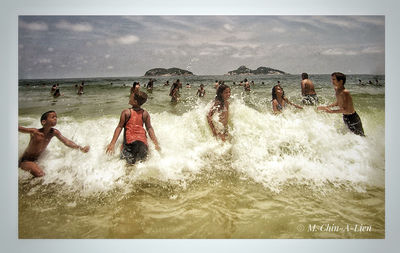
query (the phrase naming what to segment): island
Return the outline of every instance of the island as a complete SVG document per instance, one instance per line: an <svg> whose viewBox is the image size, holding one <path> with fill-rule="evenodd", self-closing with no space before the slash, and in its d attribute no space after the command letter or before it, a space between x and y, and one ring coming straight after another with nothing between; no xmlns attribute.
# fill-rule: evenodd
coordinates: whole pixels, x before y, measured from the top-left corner
<svg viewBox="0 0 400 253"><path fill-rule="evenodd" d="M174 67L175 68L164 69L166 68L155 68L147 71L144 76L184 76L192 76L194 75L192 72Z"/></svg>
<svg viewBox="0 0 400 253"><path fill-rule="evenodd" d="M288 74L283 71L267 67L260 67L255 70L252 70L248 68L245 66L240 66L237 70L229 71L227 75L279 75Z"/></svg>

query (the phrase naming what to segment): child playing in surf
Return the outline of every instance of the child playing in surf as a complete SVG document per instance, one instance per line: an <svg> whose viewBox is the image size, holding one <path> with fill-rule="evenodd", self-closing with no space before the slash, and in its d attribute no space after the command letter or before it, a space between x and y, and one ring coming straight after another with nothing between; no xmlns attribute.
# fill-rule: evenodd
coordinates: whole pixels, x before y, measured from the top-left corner
<svg viewBox="0 0 400 253"><path fill-rule="evenodd" d="M146 132L143 127L144 123L148 133L155 146L156 150L160 151L160 148L150 120L150 116L148 112L140 107L147 101L147 94L140 91L136 93L131 93L129 100L129 104L132 105L132 108L123 110L120 117L120 120L116 128L112 139L106 150L106 153L110 154L114 153L115 144L123 128L124 132L123 146L121 154L121 158L125 158L128 164L133 164L139 160L144 160L147 156L148 148Z"/></svg>
<svg viewBox="0 0 400 253"><path fill-rule="evenodd" d="M344 122L351 131L356 134L361 136L365 136L361 120L359 116L355 110L350 93L347 89L345 89L344 85L346 81L346 77L343 73L337 72L331 73L331 80L335 90L336 101L328 106L320 106L316 109L324 111L328 113L342 113ZM330 109L332 107L339 107L339 109L334 110Z"/></svg>
<svg viewBox="0 0 400 253"><path fill-rule="evenodd" d="M201 84L199 89L197 91L196 95L199 97L204 97L205 95L205 91L204 86L205 85Z"/></svg>
<svg viewBox="0 0 400 253"><path fill-rule="evenodd" d="M272 89L272 102L273 112L276 113L280 113L282 110L286 105L287 104L289 104L299 109L303 109L304 108L291 102L285 97L283 88L279 85L275 85Z"/></svg>
<svg viewBox="0 0 400 253"><path fill-rule="evenodd" d="M90 147L88 146L82 147L76 144L62 135L59 130L53 128L57 123L57 115L55 111L48 111L42 115L40 121L43 127L39 129L33 128L27 128L19 126L18 131L24 133L30 133L30 141L27 147L19 161L19 167L24 170L29 171L33 176L37 177L41 177L45 175L43 171L36 162L47 146L53 137L55 136L63 143L67 146L74 149L78 149L85 153L89 151Z"/></svg>
<svg viewBox="0 0 400 253"><path fill-rule="evenodd" d="M180 94L179 93L179 89L181 88L181 84L179 79L177 79L177 81L173 83L172 88L171 86L169 96L171 96L171 102L177 102L179 99Z"/></svg>
<svg viewBox="0 0 400 253"><path fill-rule="evenodd" d="M229 86L224 84L220 84L216 92L216 95L213 106L211 108L207 116L207 120L212 132L213 136L219 138L223 141L226 141L228 134L228 127L227 127L229 116L229 100L231 93ZM217 111L219 114L219 123L217 126L213 120L213 116Z"/></svg>

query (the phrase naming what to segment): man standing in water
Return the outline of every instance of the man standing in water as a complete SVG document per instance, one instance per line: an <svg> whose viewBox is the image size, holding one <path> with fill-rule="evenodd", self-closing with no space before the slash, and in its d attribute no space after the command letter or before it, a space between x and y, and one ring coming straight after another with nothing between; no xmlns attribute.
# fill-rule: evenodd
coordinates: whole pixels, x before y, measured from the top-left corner
<svg viewBox="0 0 400 253"><path fill-rule="evenodd" d="M308 78L308 74L306 73L302 73L301 90L303 98L302 100L303 104L310 105L314 105L318 103L318 98L315 91L313 82Z"/></svg>
<svg viewBox="0 0 400 253"><path fill-rule="evenodd" d="M351 131L356 134L361 136L365 136L361 120L354 108L352 98L349 91L345 89L344 85L346 81L346 76L342 73L338 72L334 72L331 76L331 80L335 90L336 100L333 104L326 106L319 106L318 109L324 111L328 113L343 113L343 118L344 122ZM339 107L339 109L334 110L330 109L332 107Z"/></svg>

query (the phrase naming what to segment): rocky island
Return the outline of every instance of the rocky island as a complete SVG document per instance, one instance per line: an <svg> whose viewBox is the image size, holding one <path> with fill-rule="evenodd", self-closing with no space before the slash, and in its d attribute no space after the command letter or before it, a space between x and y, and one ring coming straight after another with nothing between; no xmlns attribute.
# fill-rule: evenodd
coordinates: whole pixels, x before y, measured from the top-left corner
<svg viewBox="0 0 400 253"><path fill-rule="evenodd" d="M171 68L167 69L163 68L153 68L155 69L148 70L145 74L144 76L182 76L180 75L187 76L192 76L193 74L192 72L185 70L177 68Z"/></svg>
<svg viewBox="0 0 400 253"><path fill-rule="evenodd" d="M274 69L267 67L260 67L255 70L252 70L248 68L245 66L240 66L237 70L229 71L227 75L281 75L286 74L286 73L280 70Z"/></svg>

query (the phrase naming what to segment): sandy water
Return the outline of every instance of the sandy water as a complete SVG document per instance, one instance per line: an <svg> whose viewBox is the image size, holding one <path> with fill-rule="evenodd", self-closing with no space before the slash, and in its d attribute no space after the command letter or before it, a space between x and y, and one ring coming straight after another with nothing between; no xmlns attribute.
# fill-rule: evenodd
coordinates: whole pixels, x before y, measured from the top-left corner
<svg viewBox="0 0 400 253"><path fill-rule="evenodd" d="M129 167L119 157L118 151L114 156L107 156L104 151L111 138L122 110L128 107L129 88L133 80L140 80L143 86L147 78L108 78L86 79L85 95L76 96L74 85L81 80L24 80L19 83L19 124L28 127L40 127L39 118L43 112L52 109L57 111L59 119L56 127L65 136L77 143L91 145L91 151L86 154L70 149L54 138L38 162L46 173L46 177L38 179L19 169L19 238L385 238L385 86L358 85L358 79L373 80L374 76L349 76L347 87L352 94L356 109L362 120L367 137L363 138L350 133L344 125L340 115L320 113L310 106L302 110L287 108L282 115L273 115L271 108L271 88L280 79L288 98L297 104L301 101L298 75L256 77L251 93L244 93L242 88L236 85L242 77L216 76L201 76L183 78L183 84L190 82L193 88L181 90L181 99L177 105L169 103L168 88L161 86L167 78L158 78L154 89L144 107L150 113L154 129L162 149L161 153L156 152L151 141L149 160ZM232 88L229 128L231 141L223 144L212 137L205 116L216 93L212 86L216 79L224 79ZM328 75L311 76L316 85L321 104L333 102L334 93ZM59 81L63 96L55 99L49 95L50 85ZM29 141L29 135L19 133L18 154L22 154ZM194 95L201 82L206 85L206 98L199 99ZM384 76L378 76L380 84L384 84ZM123 140L120 136L117 145Z"/></svg>

